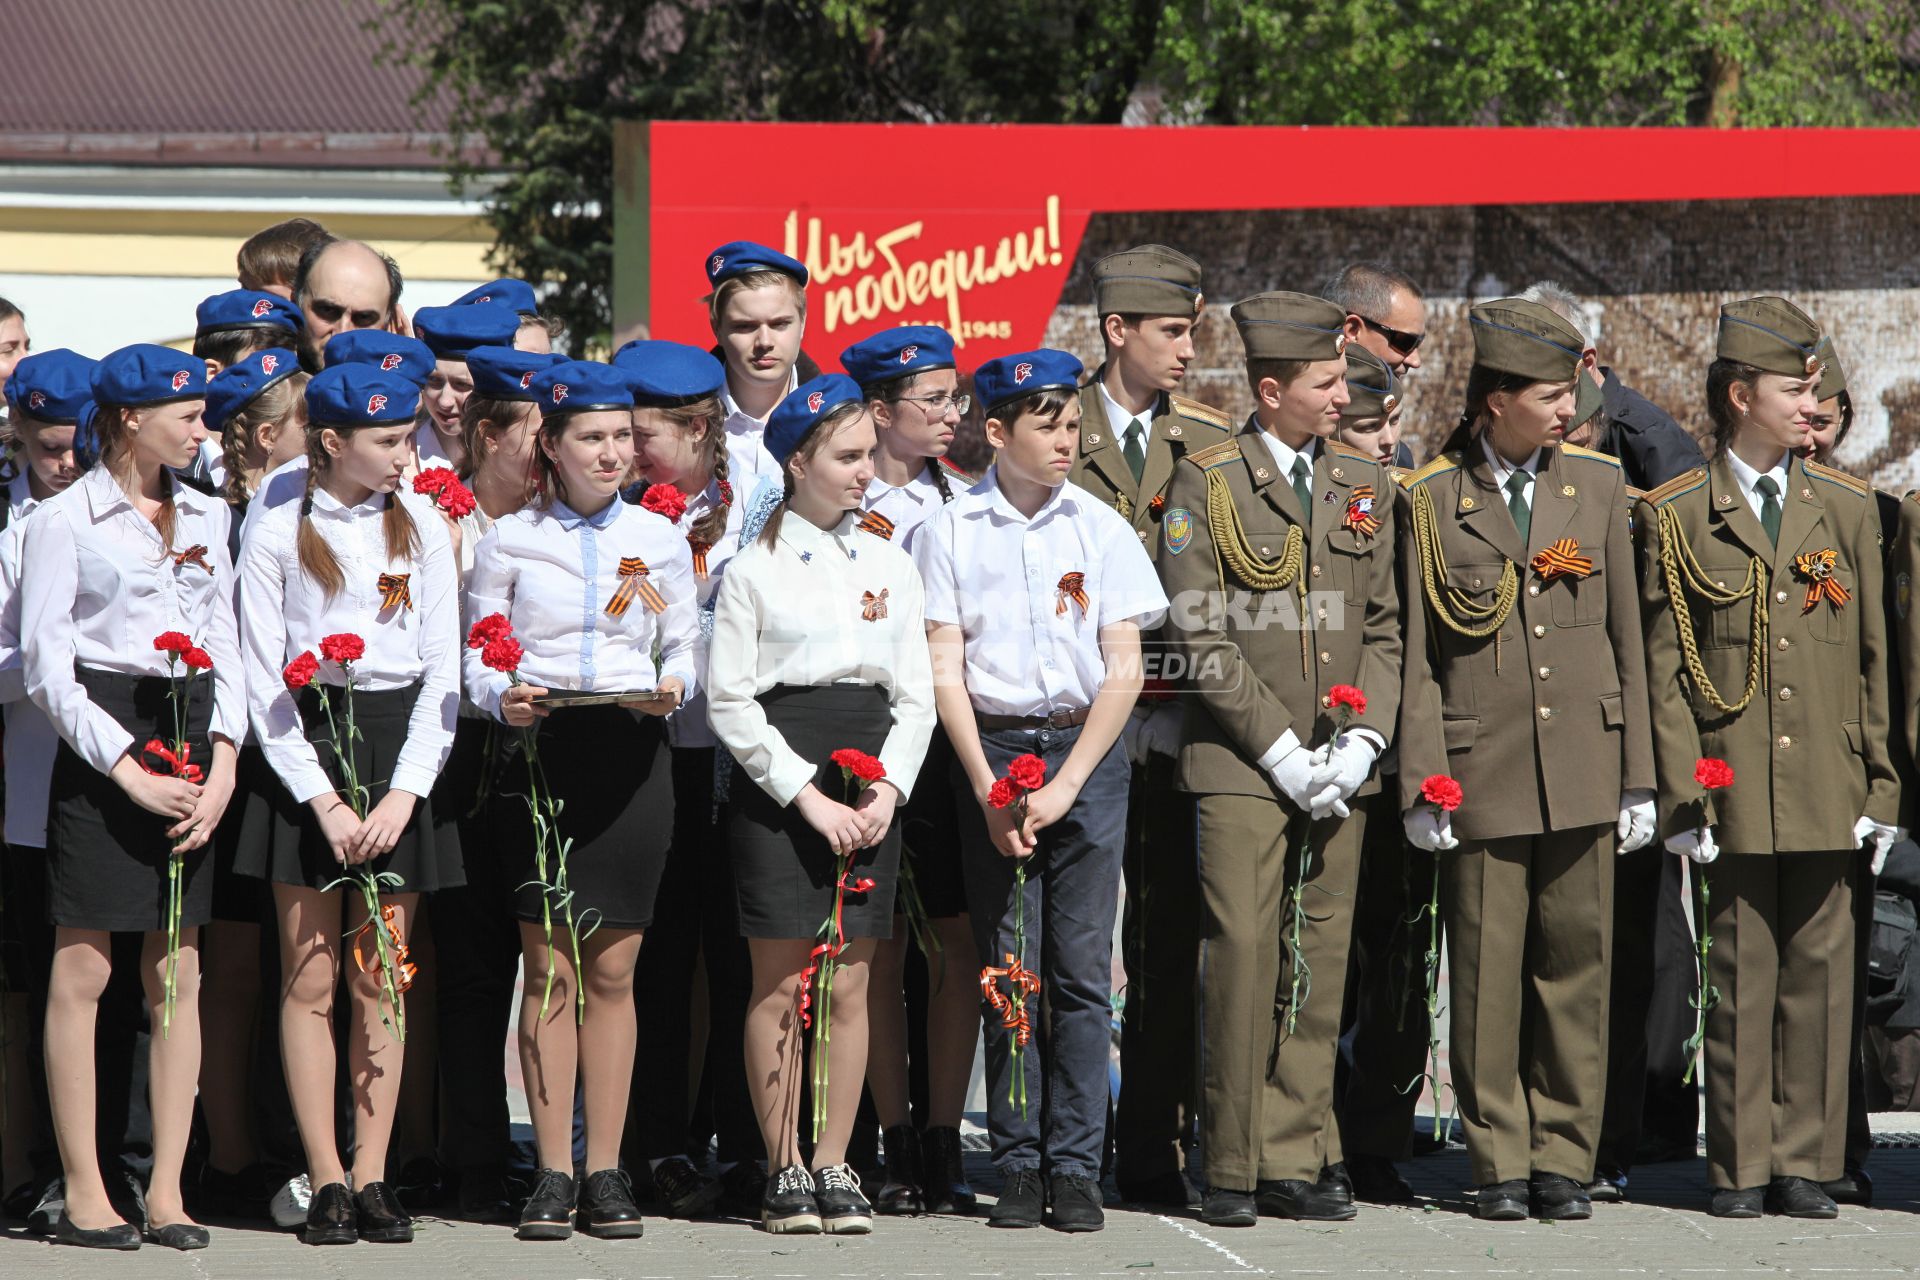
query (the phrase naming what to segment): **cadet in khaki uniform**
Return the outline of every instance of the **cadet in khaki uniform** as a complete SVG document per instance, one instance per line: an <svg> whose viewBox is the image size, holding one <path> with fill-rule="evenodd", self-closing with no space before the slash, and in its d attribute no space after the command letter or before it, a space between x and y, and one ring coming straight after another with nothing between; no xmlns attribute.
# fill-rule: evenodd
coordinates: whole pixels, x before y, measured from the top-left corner
<svg viewBox="0 0 1920 1280"><path fill-rule="evenodd" d="M1898 789L1889 753L1890 652L1882 609L1881 532L1871 489L1861 481L1799 458L1816 404L1818 326L1800 310L1779 298L1757 298L1722 308L1716 359L1707 374L1707 408L1714 425L1714 460L1650 492L1635 520L1644 549L1648 663L1661 787L1661 827L1669 850L1712 865L1706 927L1714 940L1708 969L1721 1000L1707 1015L1705 1051L1710 1209L1718 1217L1756 1217L1766 1208L1798 1217L1833 1217L1836 1206L1816 1183L1838 1178L1843 1170L1854 947L1853 896L1862 842L1874 843L1878 858L1897 836ZM1731 787L1708 793L1694 779L1695 762L1702 757L1724 760L1735 770Z"/></svg>
<svg viewBox="0 0 1920 1280"><path fill-rule="evenodd" d="M1127 978L1121 1045L1121 1091L1114 1116L1115 1174L1121 1197L1128 1202L1186 1207L1197 1197L1183 1170L1195 1099L1194 1004L1200 906L1194 863L1191 801L1172 786L1182 713L1162 681L1149 679L1126 733L1132 769L1124 876L1126 896L1122 941ZM1131 522L1151 556L1157 556L1165 490L1181 457L1228 438L1232 422L1221 412L1174 394L1194 353L1192 334L1202 309L1201 270L1195 261L1165 246L1146 245L1107 256L1094 265L1095 299L1106 357L1080 393L1083 426L1069 478ZM1160 647L1148 638L1149 663Z"/></svg>
<svg viewBox="0 0 1920 1280"><path fill-rule="evenodd" d="M1411 511L1401 536L1409 592L1398 777L1408 839L1442 855L1443 911L1451 962L1452 1070L1482 1219L1546 1218L1585 1218L1604 1094L1615 849L1643 848L1654 836L1654 779L1644 664L1624 479L1617 460L1558 442L1575 414L1577 366L1586 342L1567 322L1540 304L1506 298L1471 309L1475 362L1468 379L1466 412L1446 451L1403 481ZM1438 773L1461 784L1465 802L1450 818L1422 801L1422 782Z"/></svg>
<svg viewBox="0 0 1920 1280"><path fill-rule="evenodd" d="M1390 472L1372 457L1330 440L1347 397L1341 310L1322 298L1270 292L1244 300L1231 311L1247 351L1256 411L1239 436L1186 458L1169 488L1158 567L1175 608L1165 634L1199 668L1188 701L1178 783L1196 797L1198 864L1202 891L1203 1133L1209 1182L1202 1219L1216 1225L1253 1225L1259 1212L1318 1221L1353 1217L1352 1200L1326 1170L1340 1159L1331 1090L1365 815L1345 802L1379 787L1371 768L1393 733L1401 660ZM1360 687L1368 704L1343 730L1328 694L1341 683ZM1288 941L1297 900L1306 912L1299 943L1307 968L1296 978Z"/></svg>

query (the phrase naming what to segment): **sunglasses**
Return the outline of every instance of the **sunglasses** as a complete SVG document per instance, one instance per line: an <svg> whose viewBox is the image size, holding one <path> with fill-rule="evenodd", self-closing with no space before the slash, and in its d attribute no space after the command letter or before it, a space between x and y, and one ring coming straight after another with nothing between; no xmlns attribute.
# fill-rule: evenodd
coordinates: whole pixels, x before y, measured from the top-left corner
<svg viewBox="0 0 1920 1280"><path fill-rule="evenodd" d="M1409 333L1392 328L1364 316L1359 316L1365 325L1385 338L1391 348L1404 357L1414 353L1422 343L1426 335L1422 333Z"/></svg>

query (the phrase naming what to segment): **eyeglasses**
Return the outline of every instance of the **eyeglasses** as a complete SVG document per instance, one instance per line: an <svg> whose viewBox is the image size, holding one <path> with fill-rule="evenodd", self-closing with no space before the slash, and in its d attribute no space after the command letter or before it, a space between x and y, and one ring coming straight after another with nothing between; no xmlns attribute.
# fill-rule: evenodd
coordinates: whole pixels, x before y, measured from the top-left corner
<svg viewBox="0 0 1920 1280"><path fill-rule="evenodd" d="M896 397L894 402L905 401L921 404L926 407L926 412L934 418L943 417L950 406L959 416L965 416L971 407L972 399L971 394L950 395L941 393L923 397Z"/></svg>
<svg viewBox="0 0 1920 1280"><path fill-rule="evenodd" d="M1390 347L1404 357L1412 355L1424 340L1425 333L1409 333L1392 328L1364 316L1359 316L1363 323L1386 339Z"/></svg>

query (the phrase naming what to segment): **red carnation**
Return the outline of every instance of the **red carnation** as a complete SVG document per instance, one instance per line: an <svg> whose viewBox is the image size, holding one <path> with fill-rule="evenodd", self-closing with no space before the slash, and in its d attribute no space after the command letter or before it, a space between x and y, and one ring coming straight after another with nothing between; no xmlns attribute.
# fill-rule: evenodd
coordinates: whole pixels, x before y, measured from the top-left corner
<svg viewBox="0 0 1920 1280"><path fill-rule="evenodd" d="M642 497L640 505L643 509L660 515L671 521L677 521L684 515L687 503L686 497L677 487L670 484L655 484L648 487Z"/></svg>
<svg viewBox="0 0 1920 1280"><path fill-rule="evenodd" d="M515 672L524 654L523 646L509 635L503 635L485 642L481 654L483 664L493 670L509 673Z"/></svg>
<svg viewBox="0 0 1920 1280"><path fill-rule="evenodd" d="M337 633L322 639L319 646L321 655L326 660L341 664L349 663L364 656L365 650L365 641L354 633Z"/></svg>
<svg viewBox="0 0 1920 1280"><path fill-rule="evenodd" d="M1734 772L1731 766L1723 760L1712 758L1702 758L1695 764L1694 779L1703 788L1707 790L1719 789L1731 786L1734 781Z"/></svg>
<svg viewBox="0 0 1920 1280"><path fill-rule="evenodd" d="M168 631L157 636L153 643L156 651L178 654L182 654L193 648L192 640L183 633L176 631Z"/></svg>
<svg viewBox="0 0 1920 1280"><path fill-rule="evenodd" d="M505 615L496 612L480 619L473 623L467 639L467 647L473 649L482 649L491 641L512 635L512 625Z"/></svg>
<svg viewBox="0 0 1920 1280"><path fill-rule="evenodd" d="M1017 794L1012 783L1008 778L1003 777L995 780L989 792L988 801L991 806L997 809L1005 809L1015 801Z"/></svg>
<svg viewBox="0 0 1920 1280"><path fill-rule="evenodd" d="M1029 753L1015 758L1009 763L1007 775L1013 785L1023 791L1031 791L1039 789L1045 782L1046 764L1041 757Z"/></svg>
<svg viewBox="0 0 1920 1280"><path fill-rule="evenodd" d="M471 514L478 504L471 491L456 481L443 489L435 498L439 506L449 517L457 520Z"/></svg>
<svg viewBox="0 0 1920 1280"><path fill-rule="evenodd" d="M304 651L286 666L283 677L288 688L294 690L302 689L310 683L317 671L318 661L310 651Z"/></svg>
<svg viewBox="0 0 1920 1280"><path fill-rule="evenodd" d="M832 752L831 761L853 777L866 783L885 777L885 765L876 757L852 748L843 748Z"/></svg>
<svg viewBox="0 0 1920 1280"><path fill-rule="evenodd" d="M1342 684L1333 686L1329 692L1329 705L1334 708L1350 708L1353 715L1365 715L1368 700L1363 691L1356 686Z"/></svg>
<svg viewBox="0 0 1920 1280"><path fill-rule="evenodd" d="M183 664L189 668L199 670L211 670L214 664L210 656L205 650L198 647L190 647L179 657Z"/></svg>
<svg viewBox="0 0 1920 1280"><path fill-rule="evenodd" d="M1463 789L1457 781L1448 775L1431 775L1424 780L1421 786L1421 796L1428 802L1445 812L1452 812L1458 809L1463 801Z"/></svg>
<svg viewBox="0 0 1920 1280"><path fill-rule="evenodd" d="M434 467L422 470L414 478L412 484L413 491L417 494L437 494L449 484L459 484L457 476L452 469L445 467Z"/></svg>

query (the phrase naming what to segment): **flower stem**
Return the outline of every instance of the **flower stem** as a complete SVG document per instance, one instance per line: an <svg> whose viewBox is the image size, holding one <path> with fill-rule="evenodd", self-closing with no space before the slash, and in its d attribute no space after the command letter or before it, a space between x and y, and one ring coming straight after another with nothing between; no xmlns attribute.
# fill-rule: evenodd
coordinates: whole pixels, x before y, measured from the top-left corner
<svg viewBox="0 0 1920 1280"><path fill-rule="evenodd" d="M1718 1005L1721 995L1710 979L1709 959L1712 945L1708 915L1710 900L1709 884L1703 869L1696 865L1691 869L1698 888L1697 926L1698 942L1697 947L1698 989L1689 1002L1696 1012L1696 1027L1682 1048L1687 1062L1682 1084L1693 1084L1699 1063L1699 1057L1705 1041L1707 1013Z"/></svg>

